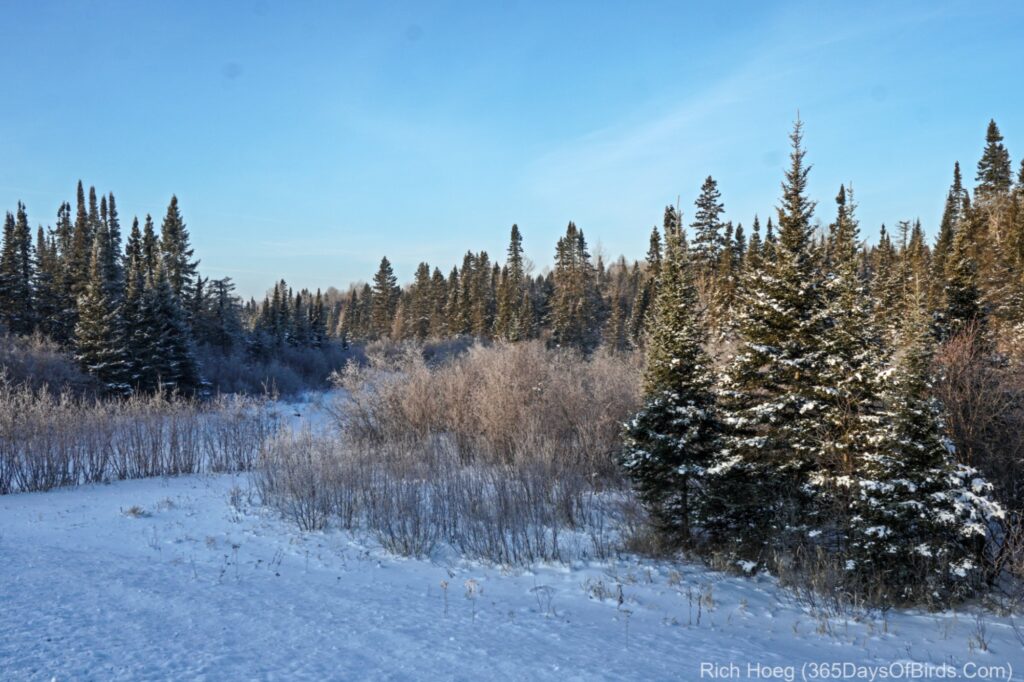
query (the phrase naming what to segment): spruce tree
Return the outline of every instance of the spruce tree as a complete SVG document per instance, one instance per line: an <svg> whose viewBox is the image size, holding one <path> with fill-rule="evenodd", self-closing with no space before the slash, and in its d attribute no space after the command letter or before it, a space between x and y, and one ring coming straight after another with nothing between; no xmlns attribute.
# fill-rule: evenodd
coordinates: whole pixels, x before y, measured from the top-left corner
<svg viewBox="0 0 1024 682"><path fill-rule="evenodd" d="M160 388L166 391L177 391L189 394L201 389L201 380L192 345L191 333L178 300L161 263L157 269L152 286L147 289L143 299L141 317L142 337L139 344L140 354L136 371L138 377L137 382L142 389L151 391Z"/></svg>
<svg viewBox="0 0 1024 682"><path fill-rule="evenodd" d="M516 341L528 337L528 312L524 310L525 272L522 239L518 226L514 224L512 228L505 266L497 296L497 308L495 318L495 337L508 341Z"/></svg>
<svg viewBox="0 0 1024 682"><path fill-rule="evenodd" d="M398 303L400 290L391 265L387 258L383 257L377 272L373 277L372 302L372 315L370 324L372 333L376 338L385 338L390 334Z"/></svg>
<svg viewBox="0 0 1024 682"><path fill-rule="evenodd" d="M809 519L817 526L832 531L818 536L818 544L827 543L829 550L842 549L845 544L853 482L858 469L860 456L874 441L879 412L877 378L884 369L885 354L880 334L875 327L871 300L860 267L859 232L851 188L841 187L836 198L837 215L830 231L830 268L823 286L825 324L821 339L822 353L818 399L823 405L819 425L820 453L809 483L814 496L813 512Z"/></svg>
<svg viewBox="0 0 1024 682"><path fill-rule="evenodd" d="M309 321L310 345L314 348L322 348L327 342L328 334L327 313L323 296L320 289L318 289L309 310Z"/></svg>
<svg viewBox="0 0 1024 682"><path fill-rule="evenodd" d="M488 254L480 251L474 258L472 276L469 280L469 296L470 304L469 311L470 331L476 338L483 339L489 338L493 326L495 303L493 273Z"/></svg>
<svg viewBox="0 0 1024 682"><path fill-rule="evenodd" d="M887 375L883 391L884 412L873 441L874 447L865 448L858 473L857 492L852 504L853 522L847 569L852 580L884 584L888 598L900 601L944 601L970 595L983 579L983 554L989 534L996 529L1003 512L990 498L991 486L974 470L956 464L951 445L944 434L941 407L931 395L930 385L933 338L920 294L906 318L896 362Z"/></svg>
<svg viewBox="0 0 1024 682"><path fill-rule="evenodd" d="M33 268L33 280L32 285L34 301L34 309L37 328L43 335L59 342L64 338L63 319L64 302L61 294L59 280L60 265L56 239L52 235L48 236L41 225L37 231Z"/></svg>
<svg viewBox="0 0 1024 682"><path fill-rule="evenodd" d="M693 234L692 259L699 272L705 275L715 268L726 242L723 232L724 225L720 218L724 209L717 183L712 177L708 175L701 188L700 194L695 203L696 208L693 221L690 225Z"/></svg>
<svg viewBox="0 0 1024 682"><path fill-rule="evenodd" d="M744 254L743 265L743 274L741 278L741 287L742 285L742 280L747 277L747 273L755 270L761 266L762 246L759 217L755 215L752 227L752 232Z"/></svg>
<svg viewBox="0 0 1024 682"><path fill-rule="evenodd" d="M643 408L626 424L622 465L658 527L674 545L688 545L693 540L695 523L704 516L706 487L703 481L708 466L713 463L720 447L721 426L718 420L712 388L711 363L704 350L706 334L681 229L675 228L666 234L664 259L661 264L657 291L648 332Z"/></svg>
<svg viewBox="0 0 1024 682"><path fill-rule="evenodd" d="M77 300L87 287L90 279L90 268L94 230L87 211L84 189L80 180L77 187L77 203L76 216L73 227L73 232L70 256L67 263L70 273L71 286L70 291L73 300Z"/></svg>
<svg viewBox="0 0 1024 682"><path fill-rule="evenodd" d="M1009 153L1002 143L1003 138L995 121L990 119L986 135L986 145L982 156L979 161L976 179L978 183L975 191L977 196L991 198L1008 192L1012 183L1012 171Z"/></svg>
<svg viewBox="0 0 1024 682"><path fill-rule="evenodd" d="M294 302L290 310L290 318L288 338L288 342L295 347L304 348L310 346L309 312L308 297L304 297L302 292L294 294Z"/></svg>
<svg viewBox="0 0 1024 682"><path fill-rule="evenodd" d="M447 327L448 323L446 314L448 294L448 283L439 268L435 267L431 279L431 294L432 300L430 324L430 337L441 338L447 334Z"/></svg>
<svg viewBox="0 0 1024 682"><path fill-rule="evenodd" d="M94 241L90 272L90 279L85 292L78 302L78 321L75 329L76 349L75 357L84 370L98 379L109 394L116 395L128 395L131 391L127 348L121 306L109 296L104 275L104 267L107 257L104 251L107 245L101 241Z"/></svg>
<svg viewBox="0 0 1024 682"><path fill-rule="evenodd" d="M629 272L624 258L620 258L614 269L610 294L607 306L610 312L603 336L604 345L614 352L621 352L629 349L631 345L628 326L629 320Z"/></svg>
<svg viewBox="0 0 1024 682"><path fill-rule="evenodd" d="M65 201L58 209L56 225L54 232L54 250L55 258L53 276L54 287L59 301L59 310L53 320L52 339L63 346L70 343L73 336L77 313L74 292L73 244L74 230L71 218L71 205Z"/></svg>
<svg viewBox="0 0 1024 682"><path fill-rule="evenodd" d="M408 305L404 311L407 318L405 324L411 337L420 342L424 341L430 333L434 303L432 274L429 264L422 261L418 266L408 294Z"/></svg>
<svg viewBox="0 0 1024 682"><path fill-rule="evenodd" d="M945 304L941 320L940 336L945 339L954 336L974 324L985 325L986 317L979 288L977 262L972 254L975 230L969 217L955 235L951 251L946 260Z"/></svg>
<svg viewBox="0 0 1024 682"><path fill-rule="evenodd" d="M560 238L556 247L556 263L552 274L554 287L550 316L551 322L552 342L558 346L573 347L588 353L596 348L600 340L601 321L599 314L600 309L595 270L591 262L584 235L571 221L564 236Z"/></svg>
<svg viewBox="0 0 1024 682"><path fill-rule="evenodd" d="M898 254L883 223L880 230L879 242L874 251L873 256L871 288L872 297L875 303L875 323L887 341L892 341L898 333L900 322L900 309L902 305L904 293L898 266Z"/></svg>
<svg viewBox="0 0 1024 682"><path fill-rule="evenodd" d="M767 546L791 547L806 537L805 514L810 507L806 484L811 473L817 469L821 455L818 429L825 405L821 400L823 311L819 277L814 264L811 219L815 204L805 196L809 166L805 165L801 123L798 119L791 136L792 149L778 214L780 232L772 257L744 281L744 306L738 317L738 349L728 369L722 393L729 434L726 447L729 456L714 467L714 500L708 530L728 551L753 560L763 560Z"/></svg>
<svg viewBox="0 0 1024 682"><path fill-rule="evenodd" d="M174 294L180 303L190 299L196 282L198 261L192 261L194 251L190 244L189 233L181 215L176 195L172 195L161 229L159 249L162 264L168 281Z"/></svg>
<svg viewBox="0 0 1024 682"><path fill-rule="evenodd" d="M142 236L141 246L142 262L147 286L151 286L155 283L157 276L157 271L161 266L160 243L159 237L156 234L151 216L147 214L145 220Z"/></svg>
<svg viewBox="0 0 1024 682"><path fill-rule="evenodd" d="M35 316L33 308L33 270L32 237L24 204L18 202L17 218L8 212L4 225L2 250L0 250L0 324L10 332L16 334L29 334L35 329Z"/></svg>
<svg viewBox="0 0 1024 682"><path fill-rule="evenodd" d="M123 299L123 317L130 382L134 385L139 385L145 372L143 365L145 364L144 355L148 350L145 346L146 342L146 330L144 325L149 321L143 318L143 307L144 299L150 279L147 272L143 249L143 237L139 227L139 221L135 217L125 248L125 289Z"/></svg>
<svg viewBox="0 0 1024 682"><path fill-rule="evenodd" d="M932 268L932 285L930 289L930 299L932 308L939 308L944 297L944 284L946 272L946 261L952 249L955 233L969 206L969 197L966 190L963 186L959 163L957 161L954 165L954 174L953 181L947 195L939 230L933 250Z"/></svg>
<svg viewBox="0 0 1024 682"><path fill-rule="evenodd" d="M633 346L639 348L643 346L648 312L656 294L656 288L662 256L662 247L660 234L656 225L652 230L649 241L649 246L646 257L646 268L643 274L643 280L639 285L632 304L629 325L630 338ZM667 231L669 225L675 225L679 222L676 210L672 207L666 207L664 219Z"/></svg>

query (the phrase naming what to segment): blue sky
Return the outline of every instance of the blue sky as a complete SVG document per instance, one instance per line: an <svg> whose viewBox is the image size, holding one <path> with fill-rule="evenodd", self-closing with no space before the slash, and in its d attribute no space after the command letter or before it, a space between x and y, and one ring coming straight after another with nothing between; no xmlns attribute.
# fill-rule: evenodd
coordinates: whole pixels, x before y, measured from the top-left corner
<svg viewBox="0 0 1024 682"><path fill-rule="evenodd" d="M132 214L161 216L172 193L178 194L205 275L234 277L244 295L260 295L278 276L314 289L369 278L384 253L406 281L420 259L448 270L468 248L502 256L512 222L518 222L537 270L550 263L556 238L573 219L606 256L642 257L650 228L677 197L688 215L704 175L718 178L729 218L744 223L773 212L787 152L787 134L798 109L804 120L819 218L829 221L838 184L853 182L865 236L875 238L879 224L918 216L933 234L955 159L972 179L989 117L997 118L1016 167L1024 150L1024 4L1016 2L701 3L675 2L38 2L8 3L0 52L0 210L26 201L32 223L52 224L60 200L72 199L77 179L115 193L126 225Z"/></svg>

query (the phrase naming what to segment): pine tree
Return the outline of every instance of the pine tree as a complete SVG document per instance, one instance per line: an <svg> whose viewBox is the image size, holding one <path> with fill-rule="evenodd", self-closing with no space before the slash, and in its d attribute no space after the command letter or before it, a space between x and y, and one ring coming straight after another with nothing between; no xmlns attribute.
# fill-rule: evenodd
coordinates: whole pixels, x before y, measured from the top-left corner
<svg viewBox="0 0 1024 682"><path fill-rule="evenodd" d="M847 567L852 579L883 583L891 600L944 602L951 598L967 596L982 583L982 554L991 531L997 526L1003 511L990 499L991 487L976 471L956 464L950 444L944 435L940 405L930 395L931 360L933 344L928 318L923 308L923 295L919 297L907 316L896 364L888 374L883 393L885 413L875 438L876 447L864 451L852 507L854 524Z"/></svg>
<svg viewBox="0 0 1024 682"><path fill-rule="evenodd" d="M706 486L702 484L707 468L713 462L720 447L721 426L718 420L712 388L711 363L704 350L706 335L681 228L666 233L665 255L659 273L658 293L653 305L647 343L647 362L644 375L644 406L625 427L622 465L655 522L674 544L688 545L692 541L694 524L704 515Z"/></svg>
<svg viewBox="0 0 1024 682"><path fill-rule="evenodd" d="M980 197L994 197L1008 192L1012 183L1012 172L1009 154L1002 142L1003 138L995 121L990 119L986 135L986 145L982 157L978 163L976 195Z"/></svg>
<svg viewBox="0 0 1024 682"><path fill-rule="evenodd" d="M398 303L400 291L390 262L385 256L381 261L379 268L373 279L372 314L370 325L372 334L377 338L385 338L390 334Z"/></svg>
<svg viewBox="0 0 1024 682"><path fill-rule="evenodd" d="M810 505L805 493L809 475L818 467L821 454L818 428L825 405L820 401L823 352L821 341L823 329L822 298L814 261L811 219L815 204L805 196L809 166L805 165L801 123L798 119L790 138L793 146L783 188L783 200L778 210L780 233L771 260L749 275L744 283L745 304L738 321L739 348L730 365L722 394L730 432L727 442L728 457L714 467L714 499L708 529L716 540L738 555L761 561L766 546L774 541L776 547L791 547L805 538L804 516Z"/></svg>

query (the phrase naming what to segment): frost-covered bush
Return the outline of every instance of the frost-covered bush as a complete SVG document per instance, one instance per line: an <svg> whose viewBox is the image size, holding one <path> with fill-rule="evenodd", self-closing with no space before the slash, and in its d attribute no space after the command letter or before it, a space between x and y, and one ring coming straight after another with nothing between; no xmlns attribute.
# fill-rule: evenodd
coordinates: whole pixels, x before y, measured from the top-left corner
<svg viewBox="0 0 1024 682"><path fill-rule="evenodd" d="M440 437L372 445L307 432L285 433L265 444L251 479L263 502L279 510L284 517L311 531L330 523L343 528L369 531L388 551L411 556L427 556L439 545L449 546L465 556L507 565L519 565L539 561L566 561L589 556L606 556L618 547L619 496L611 493L598 494L588 476L570 462L560 463L555 458L512 461L508 464L463 461L451 438Z"/></svg>
<svg viewBox="0 0 1024 682"><path fill-rule="evenodd" d="M0 334L0 378L12 385L27 386L35 390L45 388L51 392L69 391L75 394L95 393L100 387L94 379L83 373L68 353L55 343L40 335L26 336L17 336Z"/></svg>
<svg viewBox="0 0 1024 682"><path fill-rule="evenodd" d="M102 401L77 396L67 391L58 394L0 382L0 494L46 490L56 487L111 480L219 471L249 470L261 445L277 429L277 419L264 401L237 397L223 397L203 402L175 396L155 395L116 401Z"/></svg>
<svg viewBox="0 0 1024 682"><path fill-rule="evenodd" d="M588 360L572 350L548 349L539 341L487 347L477 346L443 364L430 366L416 349L363 367L350 366L337 380L346 393L336 411L341 427L356 442L374 445L422 441L439 435L449 439L456 455L463 461L506 465L516 461L558 459L604 479L618 477L614 457L621 449L620 426L639 405L639 359L628 354L607 355L599 353Z"/></svg>

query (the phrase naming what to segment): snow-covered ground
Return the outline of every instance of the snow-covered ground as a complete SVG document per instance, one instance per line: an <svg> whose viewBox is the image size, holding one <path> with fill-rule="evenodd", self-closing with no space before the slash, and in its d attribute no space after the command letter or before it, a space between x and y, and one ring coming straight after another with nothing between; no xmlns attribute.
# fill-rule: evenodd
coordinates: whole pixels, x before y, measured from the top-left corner
<svg viewBox="0 0 1024 682"><path fill-rule="evenodd" d="M717 574L698 567L629 559L568 567L538 566L529 571L507 571L439 555L432 561L405 560L388 555L367 539L336 531L303 534L249 500L245 476L213 476L135 481L0 498L0 679L114 680L387 679L640 679L797 679L815 672L803 664L845 662L903 671L903 679L941 679L912 674L907 661L953 666L953 679L968 678L976 666L1012 666L1014 676L1024 674L1024 649L1007 620L988 616L980 624L971 613L901 613L864 619L824 618L794 600L765 577L751 579ZM752 666L779 667L757 676ZM723 666L714 677L701 664Z"/></svg>

